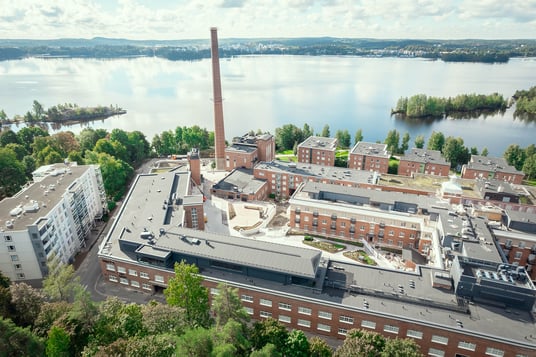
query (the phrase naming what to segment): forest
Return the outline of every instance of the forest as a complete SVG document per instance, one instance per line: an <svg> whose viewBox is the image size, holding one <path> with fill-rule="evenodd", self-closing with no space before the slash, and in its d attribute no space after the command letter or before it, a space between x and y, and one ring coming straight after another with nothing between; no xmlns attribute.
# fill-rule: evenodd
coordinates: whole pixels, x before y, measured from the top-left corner
<svg viewBox="0 0 536 357"><path fill-rule="evenodd" d="M0 273L0 356L32 356L74 357L83 356L167 357L176 356L219 357L243 356L260 357L307 356L318 357L347 357L366 354L377 357L423 357L417 344L411 339L391 339L374 332L353 329L348 331L345 341L335 348L319 337L307 337L303 331L295 330L289 331L284 324L271 318L253 321L242 305L237 289L222 283L210 290L202 285L203 278L197 267L183 262L174 264L175 276L170 279L164 293L166 303L152 301L144 305L126 303L115 297L109 297L101 302L93 301L75 273L72 265L50 267L51 273L44 281L42 290L23 283L14 284Z"/></svg>

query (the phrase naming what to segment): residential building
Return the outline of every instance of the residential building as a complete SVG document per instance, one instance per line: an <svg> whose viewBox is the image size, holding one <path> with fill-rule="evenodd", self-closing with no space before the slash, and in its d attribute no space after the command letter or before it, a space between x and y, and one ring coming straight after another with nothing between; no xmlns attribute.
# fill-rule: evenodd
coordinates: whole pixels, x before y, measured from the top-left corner
<svg viewBox="0 0 536 357"><path fill-rule="evenodd" d="M318 183L308 182L301 185L289 201L290 205L290 226L293 231L309 234L327 236L342 239L358 241L364 240L373 245L396 247L400 249L415 249L423 253L430 244L430 239L424 238L421 242L421 238L425 216L409 215L408 212L417 213L420 207L415 201L407 200L404 194Z"/></svg>
<svg viewBox="0 0 536 357"><path fill-rule="evenodd" d="M412 176L416 173L441 176L448 176L450 168L450 163L445 160L440 151L414 148L400 158L398 169L398 175Z"/></svg>
<svg viewBox="0 0 536 357"><path fill-rule="evenodd" d="M267 181L268 193L280 198L287 198L291 196L302 182L320 182L355 187L373 187L377 183L379 176L374 173L331 166L327 166L301 163L292 163L280 161L274 161L270 162L260 162L254 167L253 174L256 179Z"/></svg>
<svg viewBox="0 0 536 357"><path fill-rule="evenodd" d="M470 178L496 179L502 181L506 181L515 184L521 184L524 177L524 173L516 169L515 167L508 165L504 158L480 156L478 155L471 155L470 161L466 164L462 166L461 177L472 179Z"/></svg>
<svg viewBox="0 0 536 357"><path fill-rule="evenodd" d="M255 164L261 161L272 161L275 157L275 139L273 135L267 133L256 135L246 134L241 137L235 137L231 146L227 147L225 150L225 170L230 171L236 168L241 168L252 169Z"/></svg>
<svg viewBox="0 0 536 357"><path fill-rule="evenodd" d="M337 138L330 138L315 136L311 136L297 146L297 150L298 162L300 163L313 164L325 166L335 166L335 157L337 146Z"/></svg>
<svg viewBox="0 0 536 357"><path fill-rule="evenodd" d="M387 145L360 141L361 142L356 143L349 153L348 160L348 167L352 169L371 171L374 171L380 173L387 173L389 166L389 160L391 153L387 151Z"/></svg>
<svg viewBox="0 0 536 357"><path fill-rule="evenodd" d="M100 168L96 165L76 165L56 164L40 170L39 181L28 186L12 197L0 201L0 271L14 282L23 281L33 285L39 285L48 272L47 263L54 259L61 264L71 263L76 255L84 246L96 219L101 219L106 207L106 200ZM48 174L40 174L47 170Z"/></svg>

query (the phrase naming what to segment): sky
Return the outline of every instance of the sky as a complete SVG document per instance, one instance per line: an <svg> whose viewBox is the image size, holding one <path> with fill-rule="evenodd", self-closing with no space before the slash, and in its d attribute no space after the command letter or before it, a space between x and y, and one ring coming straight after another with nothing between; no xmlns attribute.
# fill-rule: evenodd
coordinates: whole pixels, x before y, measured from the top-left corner
<svg viewBox="0 0 536 357"><path fill-rule="evenodd" d="M107 37L146 40L202 39L210 37L209 28L216 26L220 38L247 38L310 37L324 36L354 38L469 39L536 39L536 0L301 0L15 0L0 0L0 39L39 39Z"/></svg>

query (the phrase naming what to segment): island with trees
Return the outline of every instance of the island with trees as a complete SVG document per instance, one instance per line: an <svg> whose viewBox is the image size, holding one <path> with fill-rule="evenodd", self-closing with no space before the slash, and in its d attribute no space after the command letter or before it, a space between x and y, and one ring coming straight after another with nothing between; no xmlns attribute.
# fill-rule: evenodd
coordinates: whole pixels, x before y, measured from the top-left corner
<svg viewBox="0 0 536 357"><path fill-rule="evenodd" d="M507 100L501 95L497 93L493 93L488 95L476 94L464 94L446 98L429 96L424 94L420 94L409 97L401 97L398 101L395 108L391 110L391 114L405 118L441 118L450 116L457 117L479 117L482 113L493 114L505 110L508 106Z"/></svg>
<svg viewBox="0 0 536 357"><path fill-rule="evenodd" d="M24 116L16 115L12 118L8 118L4 110L0 110L0 124L6 125L23 122L28 124L43 123L73 124L100 119L104 119L118 115L126 114L126 110L121 108L116 105L89 107L80 107L76 104L69 103L54 105L46 110L41 103L34 99L32 107L32 110L27 112Z"/></svg>
<svg viewBox="0 0 536 357"><path fill-rule="evenodd" d="M532 86L529 90L517 90L513 96L516 104L516 109L514 113L514 118L519 118L525 120L536 120L536 86Z"/></svg>

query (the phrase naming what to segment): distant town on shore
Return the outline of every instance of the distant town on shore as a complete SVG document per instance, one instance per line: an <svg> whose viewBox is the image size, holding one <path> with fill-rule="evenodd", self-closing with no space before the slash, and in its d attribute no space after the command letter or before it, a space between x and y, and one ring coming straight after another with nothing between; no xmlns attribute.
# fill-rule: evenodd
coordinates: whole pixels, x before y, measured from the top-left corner
<svg viewBox="0 0 536 357"><path fill-rule="evenodd" d="M337 56L398 57L417 57L450 62L469 62L502 63L508 62L510 58L531 57L536 56L536 40L531 39L509 40L481 40L477 39L459 40L384 39L369 39L318 37L316 38L273 38L251 39L233 38L220 40L220 57L225 58L246 55L297 55L320 56L332 55ZM187 40L132 40L96 37L92 39L58 39L52 40L0 39L0 60L14 60L28 57L109 58L142 57L158 57L173 60L197 60L210 58L209 42L205 39Z"/></svg>

